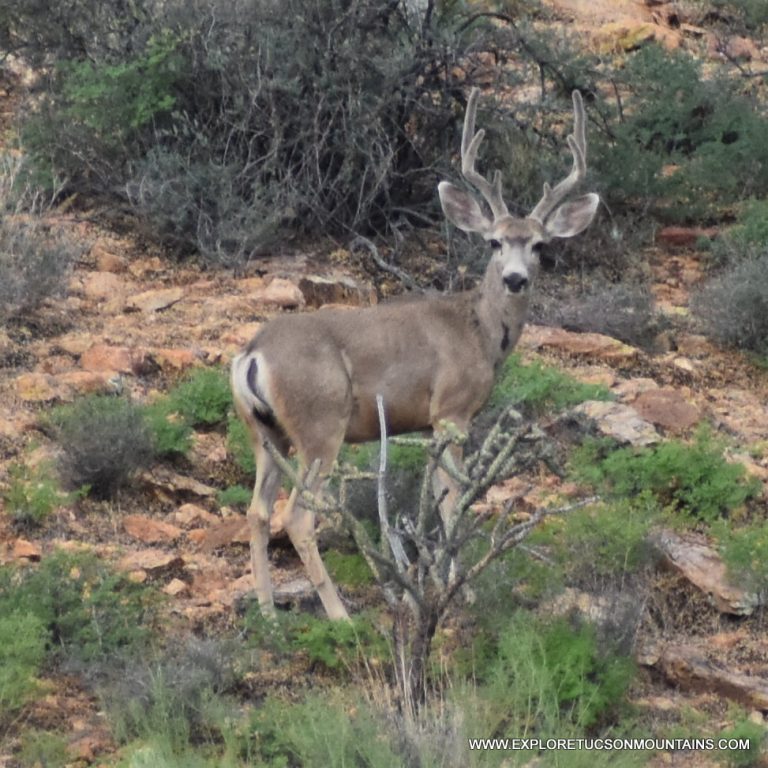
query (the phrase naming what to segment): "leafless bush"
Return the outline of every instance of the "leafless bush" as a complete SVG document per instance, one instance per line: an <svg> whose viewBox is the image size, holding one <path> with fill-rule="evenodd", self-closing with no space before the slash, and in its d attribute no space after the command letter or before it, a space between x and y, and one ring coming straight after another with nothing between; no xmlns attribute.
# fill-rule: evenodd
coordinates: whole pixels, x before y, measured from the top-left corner
<svg viewBox="0 0 768 768"><path fill-rule="evenodd" d="M737 263L708 282L692 299L692 309L707 334L723 344L753 351L762 354L768 354L768 253L755 258Z"/></svg>

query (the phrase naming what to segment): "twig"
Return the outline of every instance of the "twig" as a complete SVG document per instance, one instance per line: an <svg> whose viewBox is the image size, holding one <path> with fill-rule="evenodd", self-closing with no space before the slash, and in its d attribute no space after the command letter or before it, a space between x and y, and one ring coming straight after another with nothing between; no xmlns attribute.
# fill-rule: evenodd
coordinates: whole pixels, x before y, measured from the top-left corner
<svg viewBox="0 0 768 768"><path fill-rule="evenodd" d="M377 266L382 270L394 275L408 288L419 293L423 292L421 288L411 276L397 266L388 263L382 259L375 244L367 238L359 235L352 240L349 247L352 252L362 247L368 250Z"/></svg>

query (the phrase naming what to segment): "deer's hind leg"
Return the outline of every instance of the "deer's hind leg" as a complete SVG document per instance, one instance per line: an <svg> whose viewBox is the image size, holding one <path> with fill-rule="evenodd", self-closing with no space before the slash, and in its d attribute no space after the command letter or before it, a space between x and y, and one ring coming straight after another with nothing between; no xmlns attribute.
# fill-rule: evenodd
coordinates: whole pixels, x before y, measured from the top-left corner
<svg viewBox="0 0 768 768"><path fill-rule="evenodd" d="M263 441L269 440L283 455L287 455L287 444L282 436L267 429L257 429L249 423L256 466L256 472L253 497L247 513L247 518L250 530L250 551L252 570L256 593L262 614L267 617L273 617L275 613L268 555L269 531L269 523L282 476L282 472Z"/></svg>

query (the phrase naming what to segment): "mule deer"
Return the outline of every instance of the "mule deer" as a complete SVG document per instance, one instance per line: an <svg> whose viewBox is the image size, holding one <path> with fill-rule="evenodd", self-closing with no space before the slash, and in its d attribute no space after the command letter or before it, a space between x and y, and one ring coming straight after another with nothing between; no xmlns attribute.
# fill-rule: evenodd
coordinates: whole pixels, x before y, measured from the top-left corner
<svg viewBox="0 0 768 768"><path fill-rule="evenodd" d="M492 252L484 277L478 288L455 295L420 297L367 308L345 310L323 309L311 314L281 316L264 325L232 364L232 385L236 410L249 429L257 466L254 493L247 515L250 526L252 569L261 610L266 616L274 613L267 549L270 516L282 474L265 441L284 454L293 446L303 470L319 465L315 490L331 468L343 443L367 441L380 437L376 395L383 396L389 435L438 428L444 420L464 431L491 393L496 371L515 346L524 325L532 280L536 275L540 245L554 238L569 238L583 231L593 218L600 200L594 193L560 204L586 175L585 117L580 93L573 92L574 132L566 138L574 159L571 173L553 188L545 183L543 197L525 219L511 216L502 198L500 171L489 181L474 169L484 130L475 131L478 90L473 88L467 104L461 147L462 176L480 193L492 212L488 217L473 196L444 180L437 186L445 217L461 230L481 234ZM285 509L285 526L330 619L347 619L347 613L319 555L315 539L313 511L300 501L294 488ZM440 513L448 526L454 482L443 469L434 474L445 495Z"/></svg>

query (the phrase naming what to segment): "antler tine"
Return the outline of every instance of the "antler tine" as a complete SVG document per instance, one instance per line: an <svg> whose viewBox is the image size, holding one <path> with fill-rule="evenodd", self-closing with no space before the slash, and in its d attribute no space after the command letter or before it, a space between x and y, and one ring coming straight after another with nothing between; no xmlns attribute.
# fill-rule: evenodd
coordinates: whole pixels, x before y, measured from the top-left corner
<svg viewBox="0 0 768 768"><path fill-rule="evenodd" d="M529 215L529 218L533 218L542 223L558 204L562 200L567 196L586 175L586 154L587 150L586 139L585 116L582 98L579 90L574 90L572 96L574 115L574 132L568 135L567 142L573 156L573 166L569 175L552 189L548 183L544 184L543 196Z"/></svg>
<svg viewBox="0 0 768 768"><path fill-rule="evenodd" d="M501 181L501 172L497 170L494 174L493 180L491 183L475 170L475 165L479 147L485 135L485 131L481 129L475 133L475 122L479 89L473 87L468 100L465 116L461 147L462 173L466 180L480 192L490 207L494 217L496 219L508 214L508 210L502 198Z"/></svg>

